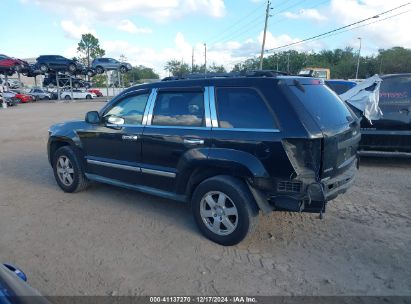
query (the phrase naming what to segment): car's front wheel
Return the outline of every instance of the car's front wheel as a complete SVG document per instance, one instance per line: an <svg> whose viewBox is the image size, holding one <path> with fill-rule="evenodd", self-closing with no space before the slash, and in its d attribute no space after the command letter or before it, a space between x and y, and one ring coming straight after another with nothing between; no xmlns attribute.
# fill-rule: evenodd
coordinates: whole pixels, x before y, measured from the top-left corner
<svg viewBox="0 0 411 304"><path fill-rule="evenodd" d="M41 64L40 67L40 71L44 73L48 72L48 66L44 64Z"/></svg>
<svg viewBox="0 0 411 304"><path fill-rule="evenodd" d="M200 230L206 237L215 242L227 246L234 245L242 241L255 228L258 218L258 210L255 201L245 183L239 179L225 175L220 175L208 179L202 182L195 190L192 199L192 210L194 218Z"/></svg>
<svg viewBox="0 0 411 304"><path fill-rule="evenodd" d="M72 73L76 71L76 65L74 64L69 64L68 66L68 70Z"/></svg>
<svg viewBox="0 0 411 304"><path fill-rule="evenodd" d="M71 98L71 96L69 95L67 95L63 98L66 100L70 100Z"/></svg>
<svg viewBox="0 0 411 304"><path fill-rule="evenodd" d="M86 95L86 99L89 99L87 100L92 99L92 96L90 95Z"/></svg>
<svg viewBox="0 0 411 304"><path fill-rule="evenodd" d="M96 66L96 72L99 74L103 74L104 73L104 69L102 67L98 66L97 68Z"/></svg>
<svg viewBox="0 0 411 304"><path fill-rule="evenodd" d="M53 157L53 169L55 178L58 184L62 190L69 193L82 191L89 185L89 181L85 176L84 171L76 154L72 147L68 146L63 146L56 151Z"/></svg>

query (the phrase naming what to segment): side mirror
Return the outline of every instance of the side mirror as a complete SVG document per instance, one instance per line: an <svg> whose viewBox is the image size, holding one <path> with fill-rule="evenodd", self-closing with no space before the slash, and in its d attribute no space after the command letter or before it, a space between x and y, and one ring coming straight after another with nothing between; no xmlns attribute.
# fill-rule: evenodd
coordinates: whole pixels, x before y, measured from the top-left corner
<svg viewBox="0 0 411 304"><path fill-rule="evenodd" d="M108 116L107 119L107 123L113 125L119 126L124 125L125 121L123 118L115 116Z"/></svg>
<svg viewBox="0 0 411 304"><path fill-rule="evenodd" d="M98 112L96 111L90 111L86 113L85 121L88 123L92 124L96 124L100 123L100 117Z"/></svg>

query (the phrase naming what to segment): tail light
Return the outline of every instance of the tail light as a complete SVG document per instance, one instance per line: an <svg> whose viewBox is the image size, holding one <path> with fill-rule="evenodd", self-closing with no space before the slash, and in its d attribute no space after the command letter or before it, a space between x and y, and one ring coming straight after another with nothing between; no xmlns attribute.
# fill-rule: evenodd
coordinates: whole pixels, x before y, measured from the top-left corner
<svg viewBox="0 0 411 304"><path fill-rule="evenodd" d="M317 180L319 176L321 164L321 139L287 139L282 141L283 146L288 157L293 167L296 174L297 175L293 177L298 179L305 178L312 178L315 180Z"/></svg>

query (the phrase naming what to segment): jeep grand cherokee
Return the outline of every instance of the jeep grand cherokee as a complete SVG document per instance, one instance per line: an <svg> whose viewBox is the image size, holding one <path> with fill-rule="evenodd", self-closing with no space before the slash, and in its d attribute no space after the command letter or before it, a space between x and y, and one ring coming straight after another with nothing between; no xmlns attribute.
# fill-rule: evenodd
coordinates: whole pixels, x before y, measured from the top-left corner
<svg viewBox="0 0 411 304"><path fill-rule="evenodd" d="M250 76L206 77L202 79L179 79L135 86L119 94L98 112L94 111L87 113L84 121L73 121L54 125L49 129L48 155L58 185L66 192L75 192L85 189L92 180L190 203L194 218L200 230L208 238L222 245L233 245L244 239L255 226L259 211L265 214L276 210L286 210L300 212L324 212L326 203L345 191L353 181L357 166L357 149L360 138L359 123L347 107L321 80L301 77L280 76L273 74L264 77Z"/></svg>

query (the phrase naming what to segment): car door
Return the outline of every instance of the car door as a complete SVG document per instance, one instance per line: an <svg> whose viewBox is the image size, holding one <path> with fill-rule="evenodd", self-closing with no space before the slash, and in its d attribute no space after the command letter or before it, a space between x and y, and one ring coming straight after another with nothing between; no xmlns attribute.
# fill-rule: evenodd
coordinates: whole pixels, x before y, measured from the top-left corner
<svg viewBox="0 0 411 304"><path fill-rule="evenodd" d="M144 113L151 91L149 90L137 90L126 94L117 102L102 113L102 121L99 125L95 125L88 130L79 131L79 135L85 154L87 165L87 173L132 185L138 184L140 180L141 140L143 128L142 122ZM124 120L122 124L118 122Z"/></svg>
<svg viewBox="0 0 411 304"><path fill-rule="evenodd" d="M190 156L190 154L202 155L206 158L206 152L210 144L210 139L211 125L207 125L205 116L209 116L209 105L208 94L205 94L204 88L166 88L158 89L150 107L146 125L142 137L142 184L151 187L165 191L173 191L176 178L179 173L179 164L183 164Z"/></svg>

